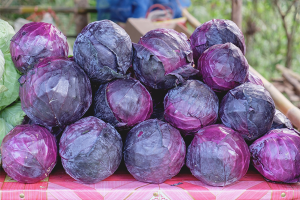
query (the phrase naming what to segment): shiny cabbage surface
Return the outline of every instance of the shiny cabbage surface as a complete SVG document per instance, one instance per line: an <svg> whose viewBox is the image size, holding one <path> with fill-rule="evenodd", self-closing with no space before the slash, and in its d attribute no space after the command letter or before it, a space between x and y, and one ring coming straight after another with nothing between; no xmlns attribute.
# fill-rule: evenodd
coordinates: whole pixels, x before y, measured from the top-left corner
<svg viewBox="0 0 300 200"><path fill-rule="evenodd" d="M69 47L67 42L67 38L57 28L51 24L42 22L32 22L27 24L26 24L15 34L11 40L10 48L11 56L15 66L20 72L25 73L30 69L34 67L38 62L48 57L67 57L68 55Z"/></svg>
<svg viewBox="0 0 300 200"><path fill-rule="evenodd" d="M85 73L76 63L71 61L66 58L50 58L41 62L34 68L30 70L27 74L20 78L20 98L23 111L36 123L42 125L50 127L68 125L80 119L88 109L92 102L92 95L90 81Z"/></svg>
<svg viewBox="0 0 300 200"><path fill-rule="evenodd" d="M240 49L231 43L221 44L215 45L206 50L201 56L198 61L197 69L198 69L202 78L204 83L205 83L210 87L216 92L225 92L238 86L246 81L248 74L249 67L248 63L246 59L240 50Z"/></svg>
<svg viewBox="0 0 300 200"><path fill-rule="evenodd" d="M299 132L293 129L282 128L284 129L275 129L270 131L265 135L254 142L249 148L251 155L252 163L257 170L267 179L272 181L290 183L294 183L300 181L300 139Z"/></svg>
<svg viewBox="0 0 300 200"><path fill-rule="evenodd" d="M264 86L264 85L261 79L250 71L249 72L246 82L248 82L258 85Z"/></svg>
<svg viewBox="0 0 300 200"><path fill-rule="evenodd" d="M150 118L151 113L152 115L153 107L152 99L146 88L137 80L131 78L127 79L119 79L100 86L94 97L94 112L95 116L116 127L121 128L126 128L131 127L137 124Z"/></svg>
<svg viewBox="0 0 300 200"><path fill-rule="evenodd" d="M57 148L54 137L46 128L36 125L18 125L8 133L3 140L1 147L2 161L2 166L5 171L10 177L19 182L24 183L35 183L40 181L49 176L56 163L57 153Z"/></svg>
<svg viewBox="0 0 300 200"><path fill-rule="evenodd" d="M186 164L190 169L193 175L202 182L208 185L217 186L225 186L234 183L243 177L246 173L249 167L250 159L250 155L247 144L239 134L233 130L220 124L215 124L202 128L196 133L194 138L187 151L187 155Z"/></svg>
<svg viewBox="0 0 300 200"><path fill-rule="evenodd" d="M193 67L193 55L190 44L187 38L183 33L179 33L171 29L163 29L161 28L150 31L140 38L138 44L133 44L133 67L136 77L144 84L149 87L156 89L169 89L184 81L184 80L193 75L197 74L198 70Z"/></svg>
<svg viewBox="0 0 300 200"><path fill-rule="evenodd" d="M125 31L125 30L115 23L109 20L103 20L90 23L83 29L76 39L73 50L74 56L75 61L82 67L87 74L91 80L91 82L104 83L116 78L122 78L126 73L132 62L132 44L131 40L129 36Z"/></svg>
<svg viewBox="0 0 300 200"><path fill-rule="evenodd" d="M276 109L273 121L271 128L271 130L275 129L286 128L293 128L291 121L282 113L280 111Z"/></svg>
<svg viewBox="0 0 300 200"><path fill-rule="evenodd" d="M273 120L275 112L275 105L273 100L269 93L263 86L257 85L250 83L245 83L231 90L226 94L222 100L220 105L219 116L221 120L224 125L233 129L240 133L244 139L249 141L253 141L267 133L271 127Z"/></svg>
<svg viewBox="0 0 300 200"><path fill-rule="evenodd" d="M198 60L203 52L207 49L214 45L219 44L231 43L238 47L242 52L245 56L246 51L246 47L243 34L236 24L230 20L218 19L213 19L208 21L197 27L193 33L190 38L191 46L193 51L193 55L195 63L197 64Z"/></svg>
<svg viewBox="0 0 300 200"><path fill-rule="evenodd" d="M126 166L129 172L139 181L158 184L163 182L168 179L169 179L178 174L184 163L186 151L186 147L183 139L180 134L180 132L169 124L156 119L149 119L139 124L132 129L130 131L127 136L124 149L124 158Z"/></svg>
<svg viewBox="0 0 300 200"><path fill-rule="evenodd" d="M182 85L178 87L174 88L169 91L165 97L164 102L164 107L165 109L164 114L165 120L185 134L197 132L201 128L205 126L213 124L217 121L218 115L219 101L217 95L206 85L200 81L196 80L189 80Z"/></svg>
<svg viewBox="0 0 300 200"><path fill-rule="evenodd" d="M59 151L64 169L74 179L83 183L88 184L96 183L112 175L117 169L122 159L122 140L120 134L109 124L95 117L91 116L82 119L66 127L60 140Z"/></svg>
<svg viewBox="0 0 300 200"><path fill-rule="evenodd" d="M10 49L11 38L15 35L15 32L12 26L7 22L1 19L0 20L0 50L1 50L3 54L8 53L9 53Z"/></svg>

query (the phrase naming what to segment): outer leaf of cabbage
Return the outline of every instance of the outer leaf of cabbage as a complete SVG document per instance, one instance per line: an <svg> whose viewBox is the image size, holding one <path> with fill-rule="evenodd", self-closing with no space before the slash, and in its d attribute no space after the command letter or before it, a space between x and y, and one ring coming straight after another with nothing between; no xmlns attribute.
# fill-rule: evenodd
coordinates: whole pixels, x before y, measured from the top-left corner
<svg viewBox="0 0 300 200"><path fill-rule="evenodd" d="M8 123L2 118L0 118L0 142L1 144L3 139L9 132L9 131L13 129L13 125L12 125Z"/></svg>
<svg viewBox="0 0 300 200"><path fill-rule="evenodd" d="M19 96L19 84L18 80L20 76L17 72L12 61L11 56L8 52L7 54L4 54L5 62L4 69L4 73L2 78L0 81L0 85L4 85L8 90L2 93L0 93L0 110L2 110L9 105L15 101Z"/></svg>
<svg viewBox="0 0 300 200"><path fill-rule="evenodd" d="M26 115L24 111L22 110L21 106L21 102L19 101L14 103L13 104L6 108L0 113L0 117L4 119L10 124L14 126L20 125L21 124L23 120L25 115Z"/></svg>
<svg viewBox="0 0 300 200"><path fill-rule="evenodd" d="M15 32L12 26L8 24L9 23L5 21L0 19L0 50L4 53L9 53L10 47L10 42L11 38L15 35Z"/></svg>
<svg viewBox="0 0 300 200"><path fill-rule="evenodd" d="M4 68L5 62L4 56L0 48L0 78L2 78L4 72Z"/></svg>

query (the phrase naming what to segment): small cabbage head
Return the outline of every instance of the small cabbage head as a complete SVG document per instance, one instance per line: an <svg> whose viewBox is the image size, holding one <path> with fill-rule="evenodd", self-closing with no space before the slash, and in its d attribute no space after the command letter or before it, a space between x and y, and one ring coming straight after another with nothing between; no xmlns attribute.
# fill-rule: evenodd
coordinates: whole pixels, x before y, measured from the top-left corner
<svg viewBox="0 0 300 200"><path fill-rule="evenodd" d="M286 117L283 113L276 109L273 122L271 128L271 130L275 129L286 128L291 128L289 129L293 128L291 121Z"/></svg>
<svg viewBox="0 0 300 200"><path fill-rule="evenodd" d="M10 45L11 39L15 34L15 32L12 26L7 22L1 19L0 20L0 49L5 55L5 53L9 53L10 49Z"/></svg>
<svg viewBox="0 0 300 200"><path fill-rule="evenodd" d="M261 79L250 71L249 72L246 82L248 82L258 85L264 86L264 85Z"/></svg>

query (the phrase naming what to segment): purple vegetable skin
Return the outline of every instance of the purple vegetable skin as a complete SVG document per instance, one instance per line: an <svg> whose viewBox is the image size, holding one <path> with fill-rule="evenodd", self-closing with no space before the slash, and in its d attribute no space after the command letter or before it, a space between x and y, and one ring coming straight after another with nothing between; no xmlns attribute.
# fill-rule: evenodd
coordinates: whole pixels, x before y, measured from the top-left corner
<svg viewBox="0 0 300 200"><path fill-rule="evenodd" d="M184 134L192 133L196 132L201 128L208 125L213 124L217 121L218 115L219 101L217 96L208 86L201 82L197 80L189 80L182 85L178 87L174 88L169 91L165 97L164 102L164 109L165 107L164 116L166 121L176 128L180 130Z"/></svg>
<svg viewBox="0 0 300 200"><path fill-rule="evenodd" d="M264 85L261 79L250 71L249 72L246 82L248 82L258 85L264 86Z"/></svg>
<svg viewBox="0 0 300 200"><path fill-rule="evenodd" d="M92 101L92 94L90 82L86 74L75 62L71 61L67 58L48 58L39 63L36 67L30 70L27 74L20 78L20 98L23 111L34 121L34 123L49 127L61 126L70 124L81 118L91 105Z"/></svg>
<svg viewBox="0 0 300 200"><path fill-rule="evenodd" d="M229 91L222 100L220 105L219 116L223 124L235 130L241 134L244 139L249 141L253 141L267 133L271 127L273 120L275 112L275 105L273 100L269 93L263 86L257 85L250 83L245 83Z"/></svg>
<svg viewBox="0 0 300 200"><path fill-rule="evenodd" d="M213 19L203 24L196 28L196 29L193 33L190 38L191 48L192 46L194 60L196 65L198 60L203 52L207 49L214 45L219 44L224 44L229 42L233 44L239 48L245 56L246 51L246 47L243 35L241 31L235 23L229 20L219 19Z"/></svg>
<svg viewBox="0 0 300 200"><path fill-rule="evenodd" d="M238 86L246 81L248 74L249 67L248 63L246 59L240 50L240 49L231 43L221 44L215 45L206 50L201 56L198 61L197 69L198 69L202 78L204 83L205 83L210 87L216 92L225 92Z"/></svg>
<svg viewBox="0 0 300 200"><path fill-rule="evenodd" d="M130 38L123 28L122 28L115 23L109 20L103 20L90 23L83 29L76 39L74 46L74 58L77 63L82 67L89 77L92 82L103 84L116 78L122 78L126 73L132 62L132 43Z"/></svg>
<svg viewBox="0 0 300 200"><path fill-rule="evenodd" d="M200 129L196 134L192 142L188 148L186 164L190 169L193 175L202 182L208 185L217 186L225 186L234 183L243 177L246 173L249 167L250 159L250 154L247 145L242 137L235 131L223 125L215 124Z"/></svg>
<svg viewBox="0 0 300 200"><path fill-rule="evenodd" d="M126 128L131 127L145 120L149 119L151 115L153 110L153 106L152 99L149 93L145 87L138 81L134 79L131 78L127 79L119 79L100 86L94 97L94 110L95 116L114 126L118 128Z"/></svg>
<svg viewBox="0 0 300 200"><path fill-rule="evenodd" d="M267 179L272 181L290 183L294 183L300 181L300 139L299 132L293 129L282 128L284 129L275 129L270 131L265 135L254 142L249 148L251 154L253 166Z"/></svg>
<svg viewBox="0 0 300 200"><path fill-rule="evenodd" d="M96 183L112 175L117 169L122 159L122 140L120 134L109 124L95 117L91 116L82 119L67 127L64 131L61 138L59 146L59 151L64 169L74 179L86 184Z"/></svg>
<svg viewBox="0 0 300 200"><path fill-rule="evenodd" d="M282 113L278 110L276 109L273 122L271 128L271 130L276 129L284 128L288 128L292 129L293 127L291 121Z"/></svg>
<svg viewBox="0 0 300 200"><path fill-rule="evenodd" d="M186 151L186 147L183 139L180 134L180 132L169 124L156 119L150 119L139 124L132 129L130 131L127 136L124 149L124 158L126 166L129 172L139 181L158 184L163 182L168 179L169 179L178 174L184 163Z"/></svg>
<svg viewBox="0 0 300 200"><path fill-rule="evenodd" d="M11 40L10 49L11 55L15 66L20 72L25 73L36 65L40 61L48 57L67 57L69 49L66 36L63 35L56 27L51 24L46 23L42 22L33 22L26 24L15 34Z"/></svg>
<svg viewBox="0 0 300 200"><path fill-rule="evenodd" d="M169 89L182 82L189 77L197 74L198 70L193 67L193 56L190 44L187 38L183 33L179 33L171 29L157 29L150 31L143 36L137 44L133 44L133 67L136 77L144 84L149 87L156 89Z"/></svg>
<svg viewBox="0 0 300 200"><path fill-rule="evenodd" d="M19 125L10 131L8 135L4 138L1 146L2 162L3 162L2 166L6 173L15 180L22 183L35 183L40 181L49 176L56 163L57 153L57 148L54 136L45 128L41 127L37 125L30 125Z"/></svg>

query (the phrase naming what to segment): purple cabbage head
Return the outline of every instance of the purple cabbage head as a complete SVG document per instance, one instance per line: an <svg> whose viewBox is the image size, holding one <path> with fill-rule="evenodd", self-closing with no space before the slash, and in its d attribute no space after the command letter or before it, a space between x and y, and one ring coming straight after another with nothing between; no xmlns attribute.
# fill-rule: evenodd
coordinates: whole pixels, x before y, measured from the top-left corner
<svg viewBox="0 0 300 200"><path fill-rule="evenodd" d="M249 148L251 155L252 163L257 170L267 179L272 181L290 183L300 182L300 140L299 132L293 129L282 128L284 129L275 129L270 131L265 135L254 142Z"/></svg>
<svg viewBox="0 0 300 200"><path fill-rule="evenodd" d="M238 47L245 56L246 51L246 47L243 35L241 31L235 23L229 20L219 19L213 19L203 24L196 28L196 29L193 33L190 38L191 48L192 46L194 60L196 64L202 53L207 49L214 45L219 44L231 43Z"/></svg>
<svg viewBox="0 0 300 200"><path fill-rule="evenodd" d="M125 30L115 23L109 20L103 20L90 23L85 27L77 37L74 44L74 48L73 52L75 61L81 66L90 78L91 82L100 83L105 83L113 79L118 78L122 78L126 73L132 62L132 44L131 40L129 36L125 31Z"/></svg>
<svg viewBox="0 0 300 200"><path fill-rule="evenodd" d="M208 125L214 124L217 120L218 116L219 100L216 94L206 85L200 81L196 80L189 80L182 85L178 87L174 88L169 91L165 97L164 102L164 107L165 109L164 114L165 120L185 134L197 132L201 128Z"/></svg>
<svg viewBox="0 0 300 200"><path fill-rule="evenodd" d="M130 78L126 79L118 79L100 86L94 97L94 115L100 119L112 125L117 128L124 129L131 127L145 120L149 119L151 115L153 110L153 106L152 99L149 93L145 87L137 80Z"/></svg>
<svg viewBox="0 0 300 200"><path fill-rule="evenodd" d="M181 168L184 164L186 149L185 143L178 130L166 123L156 119L150 119L143 122L131 129L127 136L124 148L124 158L127 169L138 181L158 184L163 182L168 179L169 179L178 174Z"/></svg>
<svg viewBox="0 0 300 200"><path fill-rule="evenodd" d="M245 83L231 90L226 94L222 100L220 105L219 116L223 124L235 130L241 134L244 139L249 141L253 141L267 133L271 127L273 120L275 112L275 105L273 100L269 93L263 86L257 85L250 83Z"/></svg>
<svg viewBox="0 0 300 200"><path fill-rule="evenodd" d="M190 44L187 38L183 33L179 33L171 29L161 29L163 28L150 31L140 38L138 44L133 44L133 67L136 77L144 84L149 87L156 89L169 89L175 86L179 83L182 82L190 76L197 74L198 70L193 68L193 56Z"/></svg>
<svg viewBox="0 0 300 200"><path fill-rule="evenodd" d="M67 58L50 58L42 61L34 68L20 78L20 96L22 108L28 117L32 119L34 123L49 127L68 125L80 119L88 109L92 102L92 94L90 82L86 74L75 62L71 61Z"/></svg>
<svg viewBox="0 0 300 200"><path fill-rule="evenodd" d="M234 183L243 177L246 173L249 167L250 159L250 155L248 147L245 141L238 133L231 129L220 124L215 124L202 128L196 133L192 142L189 146L187 152L186 164L190 169L193 175L202 182L208 185L217 186L225 186Z"/></svg>
<svg viewBox="0 0 300 200"><path fill-rule="evenodd" d="M238 86L246 81L248 74L249 67L248 63L246 59L240 50L240 49L231 43L221 44L215 45L211 47L204 52L199 59L197 67L204 82L216 92L225 92Z"/></svg>
<svg viewBox="0 0 300 200"><path fill-rule="evenodd" d="M264 85L261 79L250 71L249 70L248 76L246 82L248 82L258 85L264 86Z"/></svg>
<svg viewBox="0 0 300 200"><path fill-rule="evenodd" d="M60 140L59 149L59 153L61 157L62 164L67 174L69 174L72 178L85 184L89 184L96 183L112 175L117 169L122 159L122 149L123 143L120 134L109 124L95 117L91 116L82 119L66 127Z"/></svg>
<svg viewBox="0 0 300 200"><path fill-rule="evenodd" d="M2 166L5 171L10 177L19 182L26 183L35 183L40 181L49 176L56 163L57 155L57 148L54 136L45 128L37 125L28 125L18 125L7 134L4 138L1 146L2 162Z"/></svg>
<svg viewBox="0 0 300 200"><path fill-rule="evenodd" d="M48 57L67 57L69 49L66 36L63 35L56 27L51 24L42 22L32 22L27 24L26 24L15 34L11 40L10 49L12 60L15 66L20 72L25 73L32 68L41 60Z"/></svg>
<svg viewBox="0 0 300 200"><path fill-rule="evenodd" d="M275 129L288 128L292 129L293 127L291 121L282 113L278 110L276 108L274 117L273 122L271 128L271 130Z"/></svg>

